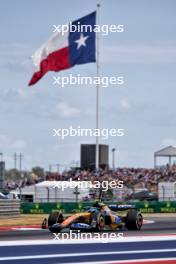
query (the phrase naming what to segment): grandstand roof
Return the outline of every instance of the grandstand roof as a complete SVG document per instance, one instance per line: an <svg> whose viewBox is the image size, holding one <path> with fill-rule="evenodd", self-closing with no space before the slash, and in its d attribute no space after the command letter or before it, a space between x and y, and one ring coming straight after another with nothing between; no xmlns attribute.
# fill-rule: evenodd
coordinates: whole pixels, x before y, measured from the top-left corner
<svg viewBox="0 0 176 264"><path fill-rule="evenodd" d="M160 150L155 152L155 154L154 152L155 156L160 156L167 157L171 156L169 157L174 157L175 156L176 158L176 147L174 146L170 146L166 147Z"/></svg>

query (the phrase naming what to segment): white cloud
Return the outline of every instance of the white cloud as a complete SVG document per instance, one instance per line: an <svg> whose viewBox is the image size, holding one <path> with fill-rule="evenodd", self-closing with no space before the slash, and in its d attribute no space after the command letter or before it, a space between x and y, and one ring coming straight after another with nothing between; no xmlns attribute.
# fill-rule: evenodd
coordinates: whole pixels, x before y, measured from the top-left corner
<svg viewBox="0 0 176 264"><path fill-rule="evenodd" d="M166 147L167 146L176 146L176 139L172 138L166 138L162 140L162 145Z"/></svg>
<svg viewBox="0 0 176 264"><path fill-rule="evenodd" d="M79 117L80 115L80 110L78 108L68 105L67 103L61 102L62 103L58 103L55 108L55 113L59 114L61 116L66 118Z"/></svg>
<svg viewBox="0 0 176 264"><path fill-rule="evenodd" d="M1 133L0 138L0 148L1 152L5 152L7 150L14 151L18 151L22 150L26 148L26 142L23 140L16 140L12 138L8 137L10 136L2 135Z"/></svg>
<svg viewBox="0 0 176 264"><path fill-rule="evenodd" d="M123 98L120 102L120 108L126 111L128 111L131 107L131 105L126 98Z"/></svg>
<svg viewBox="0 0 176 264"><path fill-rule="evenodd" d="M101 48L103 52L99 52L102 54L101 58L100 58L102 62L109 63L139 63L150 64L157 63L155 64L166 63L174 63L176 60L176 47L174 46L166 46L162 45L150 46L139 45L133 46L132 45L128 46L121 46L115 45L117 46L110 45L112 46L105 46Z"/></svg>
<svg viewBox="0 0 176 264"><path fill-rule="evenodd" d="M12 147L13 148L17 150L21 150L26 148L26 142L23 140L17 140L13 142Z"/></svg>
<svg viewBox="0 0 176 264"><path fill-rule="evenodd" d="M23 89L18 89L17 92L18 96L22 98L24 98L26 95L26 93L24 89L22 90Z"/></svg>
<svg viewBox="0 0 176 264"><path fill-rule="evenodd" d="M5 87L5 89L1 89L0 94L0 99L4 101L5 100L14 100L16 103L18 99L23 99L28 97L34 94L32 93L30 93L27 89L25 90L26 89L16 88L18 89L13 88L9 88Z"/></svg>
<svg viewBox="0 0 176 264"><path fill-rule="evenodd" d="M9 70L11 75L12 72L18 73L25 72L29 72L31 68L32 64L30 57L29 59L29 54L31 54L31 47L25 44L21 43L11 43L9 44L0 44L0 55L1 59L0 64L0 68Z"/></svg>

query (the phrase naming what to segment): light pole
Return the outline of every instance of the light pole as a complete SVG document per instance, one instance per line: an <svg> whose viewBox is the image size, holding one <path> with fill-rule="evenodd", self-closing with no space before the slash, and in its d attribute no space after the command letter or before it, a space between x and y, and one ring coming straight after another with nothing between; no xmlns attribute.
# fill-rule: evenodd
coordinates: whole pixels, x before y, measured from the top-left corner
<svg viewBox="0 0 176 264"><path fill-rule="evenodd" d="M53 165L49 164L49 173L53 172L52 171L52 166Z"/></svg>
<svg viewBox="0 0 176 264"><path fill-rule="evenodd" d="M5 163L3 161L3 154L1 151L0 155L1 157L0 162L1 162L0 166L1 164L0 169L0 189L3 189L4 182L5 176Z"/></svg>
<svg viewBox="0 0 176 264"><path fill-rule="evenodd" d="M16 167L17 164L17 155L18 154L14 153L14 167L16 170L17 166Z"/></svg>
<svg viewBox="0 0 176 264"><path fill-rule="evenodd" d="M115 170L115 153L116 149L114 148L112 148L112 169Z"/></svg>
<svg viewBox="0 0 176 264"><path fill-rule="evenodd" d="M60 168L60 164L58 162L56 165L57 169L57 173L59 173Z"/></svg>
<svg viewBox="0 0 176 264"><path fill-rule="evenodd" d="M0 154L1 158L1 163L3 160L3 153L1 152Z"/></svg>

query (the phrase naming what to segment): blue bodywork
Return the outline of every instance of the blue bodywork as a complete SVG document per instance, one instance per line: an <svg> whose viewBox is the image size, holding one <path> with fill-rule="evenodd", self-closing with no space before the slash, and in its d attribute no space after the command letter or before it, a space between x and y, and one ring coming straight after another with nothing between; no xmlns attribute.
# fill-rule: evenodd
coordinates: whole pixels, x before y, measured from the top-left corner
<svg viewBox="0 0 176 264"><path fill-rule="evenodd" d="M83 223L73 223L70 227L71 229L75 229L82 230L80 229L84 230L87 230L92 228L89 224Z"/></svg>

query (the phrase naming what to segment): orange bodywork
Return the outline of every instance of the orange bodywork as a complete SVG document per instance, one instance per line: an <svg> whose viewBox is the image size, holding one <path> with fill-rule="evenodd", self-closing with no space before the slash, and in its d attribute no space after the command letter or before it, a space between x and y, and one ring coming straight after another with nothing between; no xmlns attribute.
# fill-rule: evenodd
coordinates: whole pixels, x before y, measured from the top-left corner
<svg viewBox="0 0 176 264"><path fill-rule="evenodd" d="M72 215L67 218L60 224L61 228L65 228L72 224L75 221L80 217L84 217L85 221L86 219L88 222L91 217L91 212L79 212L81 213L77 213ZM106 205L102 203L100 204L100 208L103 212L104 210L108 216L109 215L111 219L111 223L110 226L112 229L116 229L119 225L118 223L117 225L115 220L116 218L117 217L115 212L114 212Z"/></svg>
<svg viewBox="0 0 176 264"><path fill-rule="evenodd" d="M86 219L89 220L91 215L91 213L89 212L84 212L80 213L77 213L70 216L63 221L60 226L63 228L67 227L68 226L72 223L77 219L82 216Z"/></svg>

